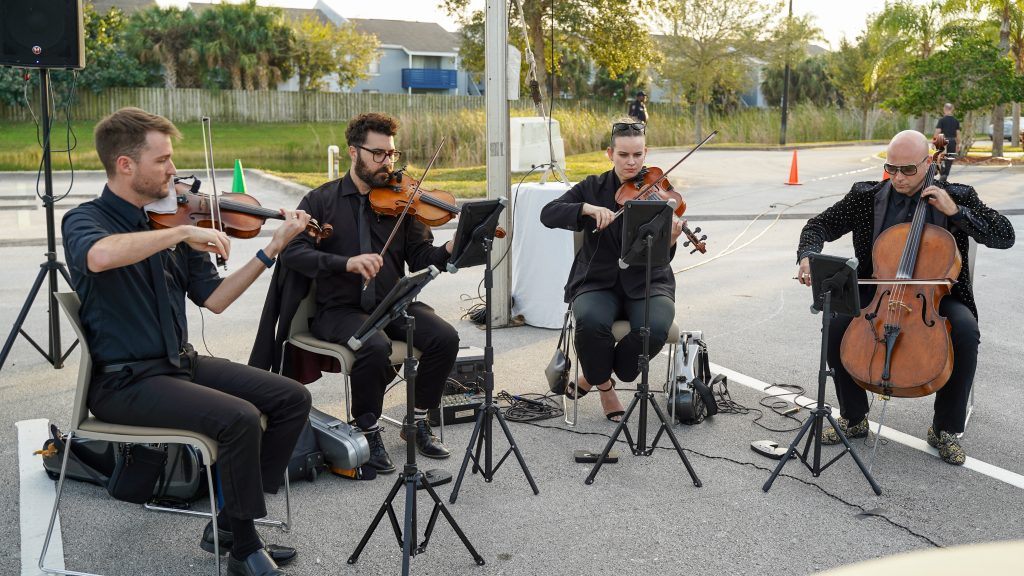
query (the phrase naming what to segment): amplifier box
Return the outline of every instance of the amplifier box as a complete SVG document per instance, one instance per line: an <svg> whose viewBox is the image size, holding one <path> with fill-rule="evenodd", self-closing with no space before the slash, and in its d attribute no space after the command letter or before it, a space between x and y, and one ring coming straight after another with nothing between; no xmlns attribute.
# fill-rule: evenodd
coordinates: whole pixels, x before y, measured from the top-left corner
<svg viewBox="0 0 1024 576"><path fill-rule="evenodd" d="M484 368L484 351L477 347L470 346L459 348L457 359L444 388L444 395L459 394L465 393L466 389L475 390L482 382Z"/></svg>
<svg viewBox="0 0 1024 576"><path fill-rule="evenodd" d="M431 426L440 426L440 410L444 410L444 421L445 425L474 422L477 415L477 409L483 404L483 395L452 394L442 396L439 409L430 409L427 414Z"/></svg>

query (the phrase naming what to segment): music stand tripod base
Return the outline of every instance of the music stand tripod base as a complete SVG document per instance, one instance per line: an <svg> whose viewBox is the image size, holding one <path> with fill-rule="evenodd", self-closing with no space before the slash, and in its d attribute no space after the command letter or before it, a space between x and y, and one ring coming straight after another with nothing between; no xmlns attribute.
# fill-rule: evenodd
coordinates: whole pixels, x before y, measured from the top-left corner
<svg viewBox="0 0 1024 576"><path fill-rule="evenodd" d="M439 478L432 479L433 471L423 472L417 468L416 459L414 412L417 363L412 347L415 331L415 319L407 314L406 309L420 291L422 287L439 273L435 267L430 267L402 278L358 330L347 345L354 350L359 349L366 338L398 318L405 318L407 354L404 360L404 373L407 384L406 418L402 428L406 438L406 463L387 496L347 563L355 564L372 535L386 513L402 551L402 575L408 576L411 557L425 552L439 515L443 515L472 556L477 565L484 565L484 559L475 549L435 491L432 484L445 482ZM434 504L421 542L415 543L417 536L417 490L426 490ZM403 485L405 489L404 525L400 527L393 503Z"/></svg>
<svg viewBox="0 0 1024 576"><path fill-rule="evenodd" d="M620 266L645 266L643 342L642 352L638 359L641 377L636 393L585 481L585 485L591 485L600 469L607 459L620 434L624 433L633 455L651 456L663 432L667 435L689 474L695 487L702 486L671 427L649 388L649 358L650 315L649 310L652 266L667 266L671 258L669 243L673 211L669 204L663 201L645 201L634 200L627 201L624 208L623 237ZM650 445L647 445L647 434L648 404L652 407L661 424ZM636 407L640 407L636 442L626 426Z"/></svg>
<svg viewBox="0 0 1024 576"><path fill-rule="evenodd" d="M450 503L456 502L469 462L473 461L472 474L480 473L485 482L491 482L495 473L511 454L515 456L534 494L538 496L539 490L503 416L493 398L494 381L491 312L491 291L493 283L493 272L491 262L491 251L499 216L507 201L503 198L465 204L460 215L459 227L456 232L452 256L448 268L453 273L463 267L484 264L486 340L484 351L483 387L485 394L484 402L478 410L475 426L471 435L457 479L449 498ZM493 440L492 425L496 419L510 446L495 465L492 456Z"/></svg>
<svg viewBox="0 0 1024 576"><path fill-rule="evenodd" d="M827 365L827 356L830 324L833 313L833 297L837 296L837 314L858 315L860 309L856 270L857 260L817 254L809 254L814 302L812 310L820 310L822 314L822 337L821 342L817 401L809 416L762 488L764 492L768 492L781 470L792 457L802 462L815 477L849 452L876 495L881 495L881 489L860 458L831 412L824 399L827 378L835 374ZM823 424L827 418L845 449L825 464L821 466L821 439ZM802 453L798 453L797 447L803 437L809 433ZM808 461L813 449L812 462Z"/></svg>

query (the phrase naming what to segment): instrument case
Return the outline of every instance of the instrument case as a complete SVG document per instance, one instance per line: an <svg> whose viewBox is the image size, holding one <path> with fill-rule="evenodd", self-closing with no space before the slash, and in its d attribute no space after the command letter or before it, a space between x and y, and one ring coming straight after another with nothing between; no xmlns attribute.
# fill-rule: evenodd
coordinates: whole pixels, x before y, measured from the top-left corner
<svg viewBox="0 0 1024 576"><path fill-rule="evenodd" d="M362 431L335 417L325 413L315 408L311 408L309 418L319 446L325 459L332 469L354 469L369 461L370 456L368 443Z"/></svg>

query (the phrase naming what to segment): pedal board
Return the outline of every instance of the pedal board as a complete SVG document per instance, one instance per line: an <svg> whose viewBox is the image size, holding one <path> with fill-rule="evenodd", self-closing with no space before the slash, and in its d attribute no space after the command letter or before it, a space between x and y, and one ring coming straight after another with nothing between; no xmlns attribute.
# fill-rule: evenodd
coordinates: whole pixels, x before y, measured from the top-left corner
<svg viewBox="0 0 1024 576"><path fill-rule="evenodd" d="M483 396L459 394L441 396L440 409L430 409L427 414L431 426L440 426L440 410L444 410L444 424L449 425L475 421L478 408L483 404Z"/></svg>

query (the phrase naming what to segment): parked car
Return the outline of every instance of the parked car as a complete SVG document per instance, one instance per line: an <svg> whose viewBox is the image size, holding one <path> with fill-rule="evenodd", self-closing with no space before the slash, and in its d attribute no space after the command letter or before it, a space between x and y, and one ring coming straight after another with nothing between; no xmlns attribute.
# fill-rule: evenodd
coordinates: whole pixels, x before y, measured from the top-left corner
<svg viewBox="0 0 1024 576"><path fill-rule="evenodd" d="M1012 117L1004 117L1003 128L1003 136L1004 140L1011 140L1012 130ZM987 134L991 139L993 136L994 128L994 124L989 124L987 128ZM1024 123L1019 125L1024 129Z"/></svg>

